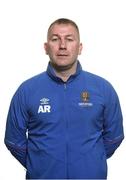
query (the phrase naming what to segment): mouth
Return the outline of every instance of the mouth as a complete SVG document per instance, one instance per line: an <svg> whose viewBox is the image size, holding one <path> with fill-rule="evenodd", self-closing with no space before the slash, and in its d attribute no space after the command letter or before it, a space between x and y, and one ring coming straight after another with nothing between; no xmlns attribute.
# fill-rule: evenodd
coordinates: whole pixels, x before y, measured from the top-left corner
<svg viewBox="0 0 126 180"><path fill-rule="evenodd" d="M57 54L58 57L67 57L69 55L67 54Z"/></svg>
<svg viewBox="0 0 126 180"><path fill-rule="evenodd" d="M67 57L68 56L68 52L66 51L59 51L58 53L57 51L57 56L60 57Z"/></svg>
<svg viewBox="0 0 126 180"><path fill-rule="evenodd" d="M67 55L58 55L58 57L67 57Z"/></svg>

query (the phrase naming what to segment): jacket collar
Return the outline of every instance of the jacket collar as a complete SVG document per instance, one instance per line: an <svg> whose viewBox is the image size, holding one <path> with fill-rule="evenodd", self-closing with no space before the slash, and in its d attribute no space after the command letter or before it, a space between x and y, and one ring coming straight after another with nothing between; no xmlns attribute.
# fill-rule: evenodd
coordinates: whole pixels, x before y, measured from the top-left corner
<svg viewBox="0 0 126 180"><path fill-rule="evenodd" d="M47 74L55 81L64 83L62 82L64 82L60 77L56 76L54 69L50 62L49 61L47 68L46 73L47 71ZM82 70L82 67L79 61L77 62L77 66L75 74L71 75L67 81L68 82L72 81L74 79L79 75Z"/></svg>

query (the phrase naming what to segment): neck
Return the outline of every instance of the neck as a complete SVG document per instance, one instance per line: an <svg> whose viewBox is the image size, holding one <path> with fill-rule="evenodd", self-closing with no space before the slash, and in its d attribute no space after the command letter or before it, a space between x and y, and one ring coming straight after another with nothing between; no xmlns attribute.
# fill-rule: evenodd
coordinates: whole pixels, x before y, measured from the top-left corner
<svg viewBox="0 0 126 180"><path fill-rule="evenodd" d="M59 77L65 82L68 80L71 75L75 74L77 66L77 62L77 61L73 63L75 64L73 64L69 67L65 69L66 68L62 69L62 70L57 67L57 68L53 66L57 77Z"/></svg>

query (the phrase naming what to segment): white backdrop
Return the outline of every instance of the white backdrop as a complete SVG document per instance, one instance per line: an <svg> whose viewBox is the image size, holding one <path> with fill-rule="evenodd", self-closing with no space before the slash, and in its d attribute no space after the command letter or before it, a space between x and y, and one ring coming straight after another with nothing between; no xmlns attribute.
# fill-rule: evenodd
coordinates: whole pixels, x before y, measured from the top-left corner
<svg viewBox="0 0 126 180"><path fill-rule="evenodd" d="M3 142L5 130L6 117L10 101L15 91L22 81L45 70L48 62L48 56L46 56L43 48L43 44L46 40L46 34L48 26L56 19L63 17L72 19L79 25L81 36L81 40L84 46L82 55L79 58L84 69L99 75L105 78L111 82L115 88L119 96L122 108L124 119L124 127L126 131L126 87L124 78L126 75L125 65L126 55L126 7L125 0L62 0L64 1L56 0L0 0L0 79L1 77L0 86L0 153L0 179L5 180L9 179L12 180L23 180L25 177L25 170L11 155L5 147ZM126 157L125 153L126 147L126 141L124 140L122 144L113 157L108 160L108 180L113 180L126 179Z"/></svg>

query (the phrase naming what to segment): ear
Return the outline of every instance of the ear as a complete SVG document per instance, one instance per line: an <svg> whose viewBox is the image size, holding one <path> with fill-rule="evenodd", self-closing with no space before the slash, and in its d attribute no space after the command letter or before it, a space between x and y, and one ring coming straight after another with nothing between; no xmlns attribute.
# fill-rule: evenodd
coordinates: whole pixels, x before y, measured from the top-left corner
<svg viewBox="0 0 126 180"><path fill-rule="evenodd" d="M48 45L49 44L45 43L44 44L45 53L48 55Z"/></svg>
<svg viewBox="0 0 126 180"><path fill-rule="evenodd" d="M83 47L82 43L80 43L79 48L78 56L79 55L80 55L82 51Z"/></svg>

